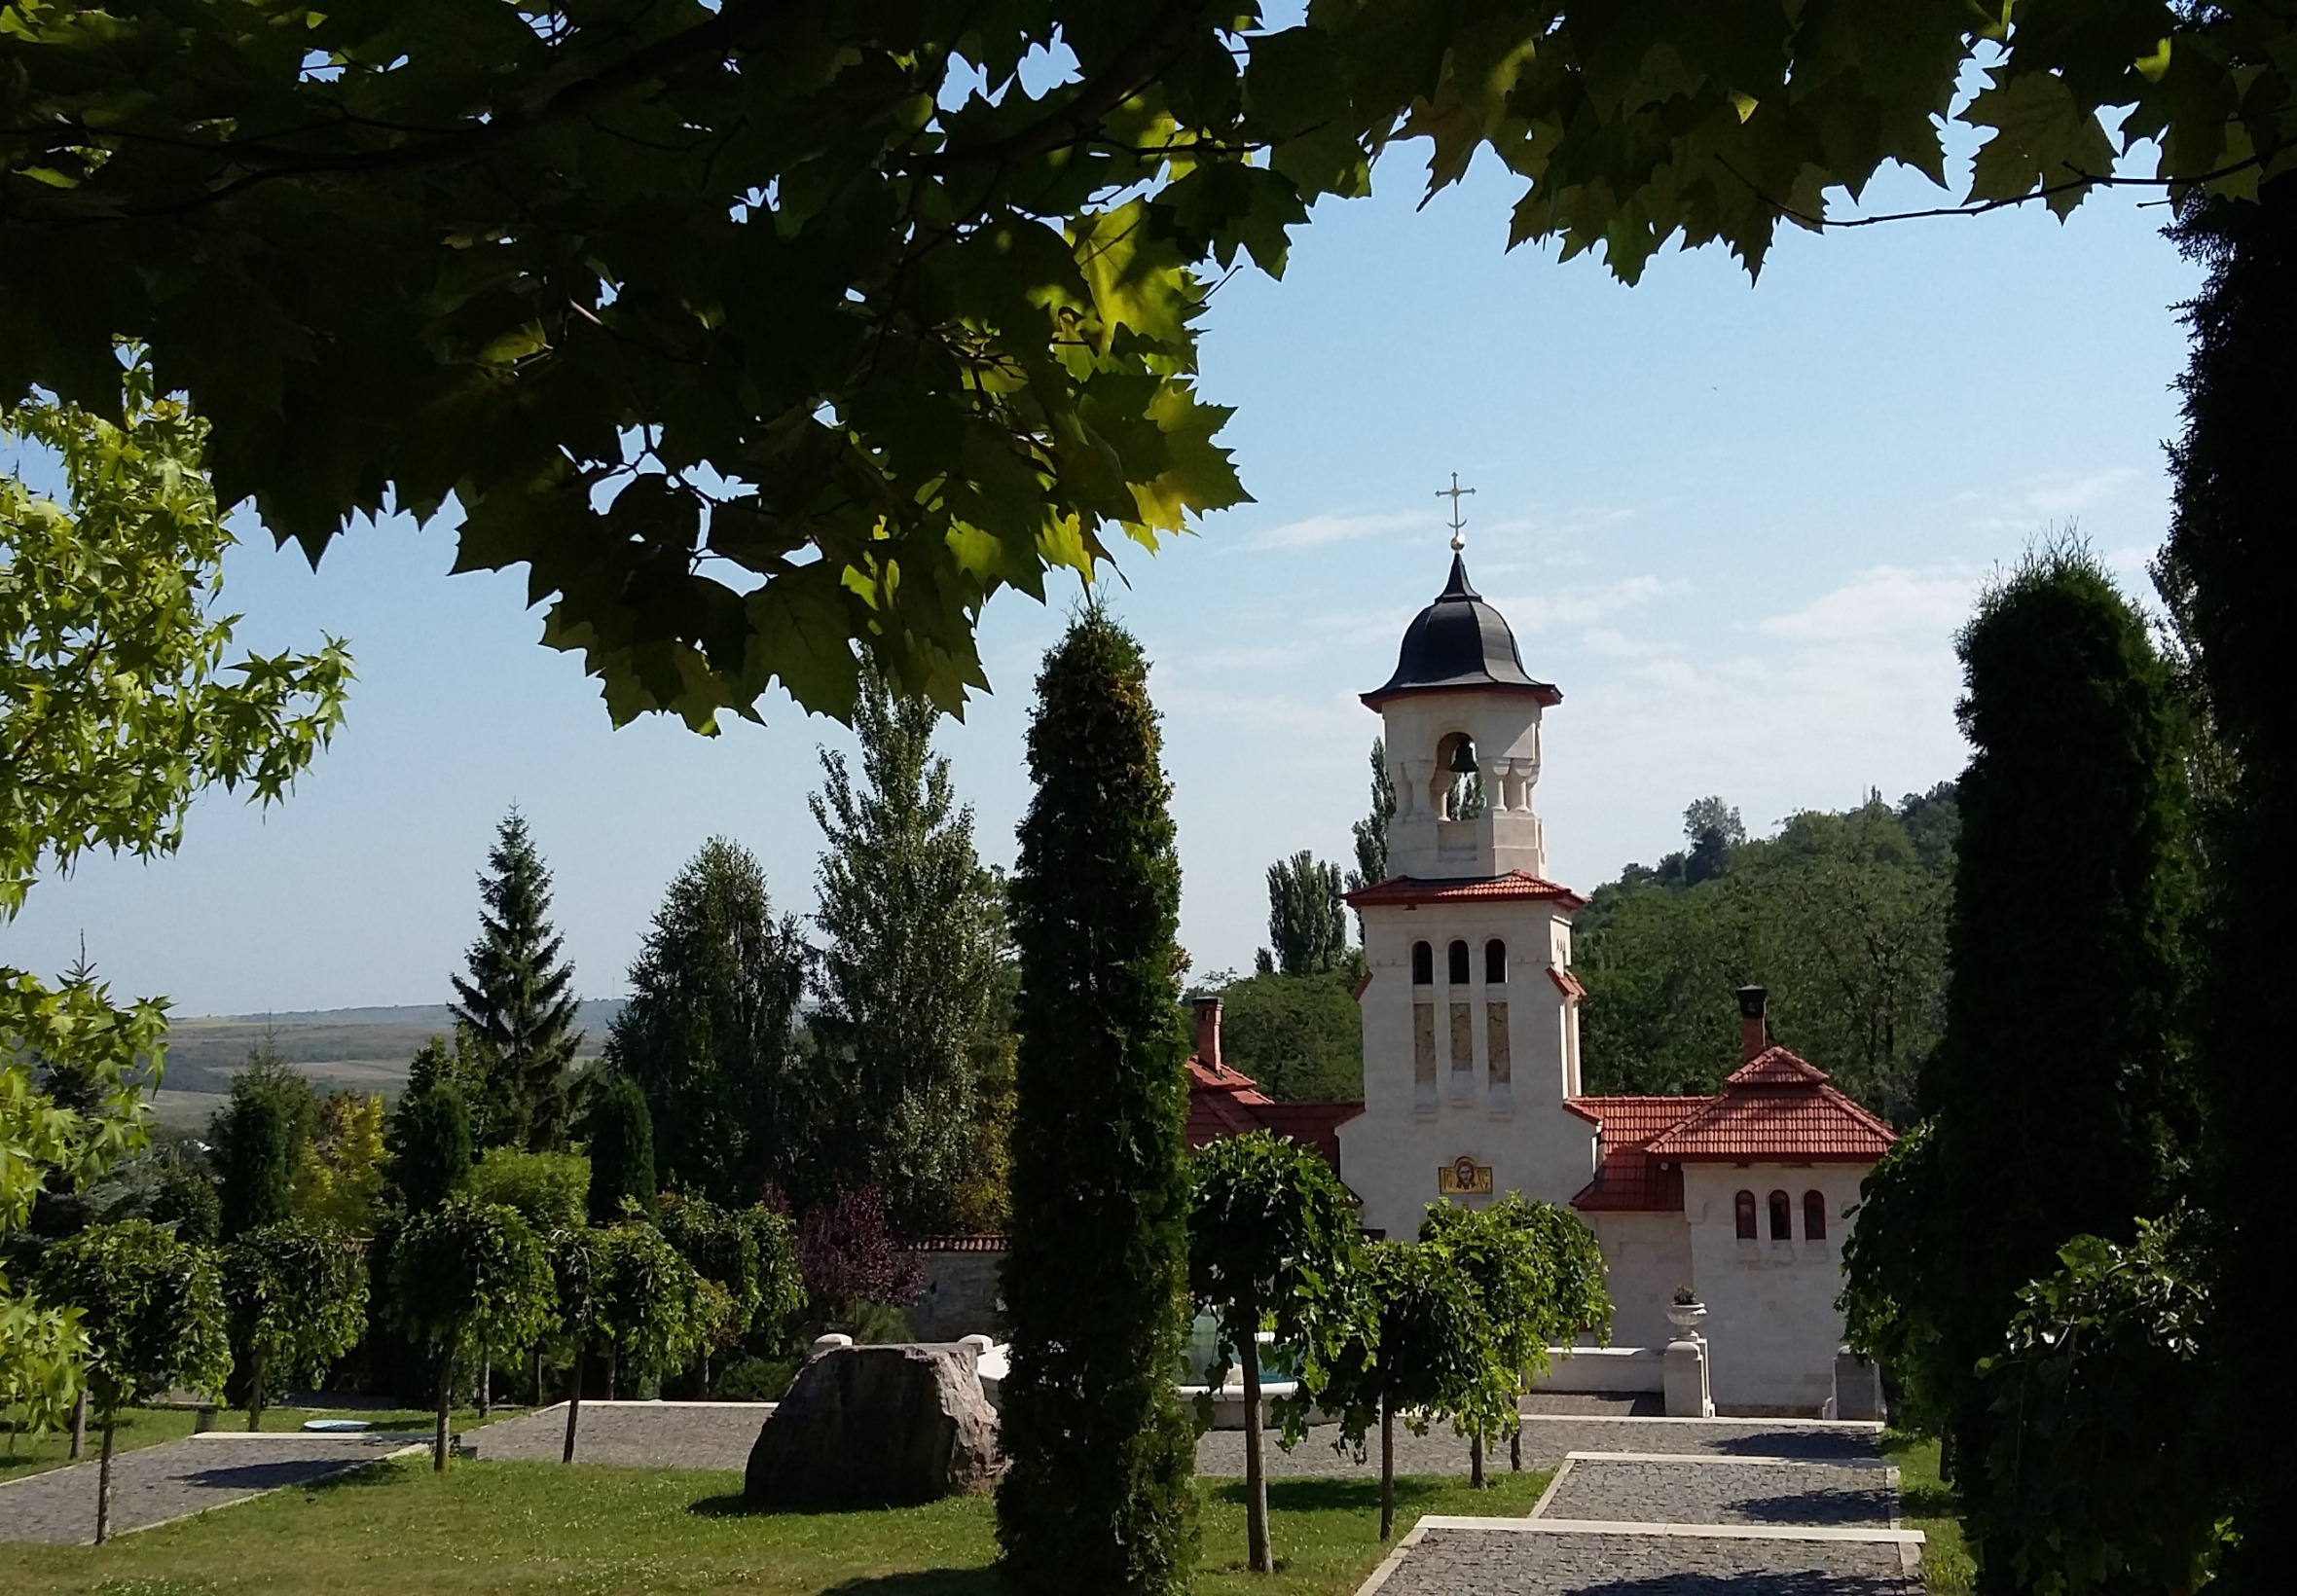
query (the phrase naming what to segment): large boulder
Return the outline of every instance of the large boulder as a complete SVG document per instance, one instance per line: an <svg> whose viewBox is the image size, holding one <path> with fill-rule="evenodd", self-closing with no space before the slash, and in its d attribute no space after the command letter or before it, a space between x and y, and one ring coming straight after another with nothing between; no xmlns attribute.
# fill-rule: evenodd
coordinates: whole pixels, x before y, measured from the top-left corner
<svg viewBox="0 0 2297 1596"><path fill-rule="evenodd" d="M999 1473L997 1415L981 1390L970 1346L915 1344L842 1347L825 1351L808 1362L763 1427L749 1456L745 1498L758 1506L873 1506L914 1504L989 1489Z"/></svg>

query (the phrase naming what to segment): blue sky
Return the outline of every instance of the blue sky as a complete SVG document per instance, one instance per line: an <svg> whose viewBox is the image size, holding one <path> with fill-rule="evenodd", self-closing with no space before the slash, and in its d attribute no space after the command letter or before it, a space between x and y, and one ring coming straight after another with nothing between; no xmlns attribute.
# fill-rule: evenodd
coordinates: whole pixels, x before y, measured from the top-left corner
<svg viewBox="0 0 2297 1596"><path fill-rule="evenodd" d="M1245 965L1265 934L1265 865L1302 847L1346 862L1376 721L1354 698L1387 676L1404 624L1441 585L1447 558L1437 490L1456 469L1466 486L1472 575L1513 622L1528 670L1560 685L1539 794L1555 876L1584 889L1678 845L1683 806L1718 791L1760 832L1791 812L1928 786L1960 767L1951 636L1986 573L2070 518L2136 591L2168 515L2164 453L2185 344L2172 308L2198 286L2134 193L2097 197L2062 225L2039 210L1898 224L1818 237L1785 232L1756 286L1720 251L1661 255L1631 290L1590 260L1502 247L1515 185L1486 167L1420 211L1408 153L1381 167L1378 197L1320 207L1281 283L1243 273L1221 288L1206 319L1203 389L1239 412L1224 434L1257 499L1152 557L1129 552L1113 602L1153 657L1185 871L1183 936L1199 971ZM559 918L585 995L614 996L667 879L709 835L725 833L757 852L782 908L809 910L819 837L804 802L842 729L771 700L766 724L703 741L665 721L613 731L576 660L541 649L520 573L448 578L453 533L401 522L352 530L316 573L255 537L229 562L226 599L258 648L347 635L361 668L346 729L287 804L265 815L225 796L201 801L180 856L152 864L100 858L43 886L0 938L0 962L54 972L86 947L117 991L169 995L186 1015L441 1000L475 925L474 874L504 807L522 805L557 874ZM996 691L942 736L987 859L1006 863L1028 793L1021 749L1036 664L1069 609L1007 594L989 608L982 646ZM1938 202L1928 184L1902 174L1869 191L1877 210Z"/></svg>

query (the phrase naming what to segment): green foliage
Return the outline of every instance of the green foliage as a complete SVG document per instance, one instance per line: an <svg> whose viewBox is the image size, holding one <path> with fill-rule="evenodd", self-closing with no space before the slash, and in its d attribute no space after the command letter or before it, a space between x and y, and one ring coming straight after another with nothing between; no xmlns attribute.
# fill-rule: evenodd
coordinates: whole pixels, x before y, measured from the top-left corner
<svg viewBox="0 0 2297 1596"><path fill-rule="evenodd" d="M1189 1157L1188 1283L1192 1300L1219 1319L1222 1339L1219 1363L1206 1375L1209 1386L1223 1384L1235 1354L1259 1330L1268 1329L1301 1360L1301 1400L1281 1406L1277 1414L1290 1441L1304 1435L1313 1392L1321 1388L1329 1359L1345 1330L1358 1243L1354 1203L1329 1165L1314 1152L1264 1130L1209 1143ZM1258 1389L1258 1360L1247 1369L1248 1383Z"/></svg>
<svg viewBox="0 0 2297 1596"><path fill-rule="evenodd" d="M1770 840L1732 841L1735 815L1711 798L1692 807L1694 850L1666 856L1656 870L1630 864L1620 881L1598 888L1575 925L1575 971L1588 991L1583 1018L1586 1089L1595 1093L1711 1093L1740 1061L1738 1026L1728 992L1746 983L1769 988L1773 1034L1830 1072L1841 1089L1901 1124L1914 1117L1919 1067L1936 1043L1944 1016L1946 924L1952 879L1954 810L1951 786L1886 806L1878 797L1844 814L1806 812L1791 816Z"/></svg>
<svg viewBox="0 0 2297 1596"><path fill-rule="evenodd" d="M1518 1384L1547 1370L1550 1347L1570 1347L1585 1330L1607 1342L1613 1310L1604 1282L1605 1266L1592 1231L1573 1211L1558 1204L1526 1202L1513 1190L1483 1210L1449 1204L1431 1206L1420 1227L1419 1242L1446 1248L1474 1284L1491 1324L1492 1345L1507 1386L1505 1411L1496 1416L1500 1425L1512 1425Z"/></svg>
<svg viewBox="0 0 2297 1596"><path fill-rule="evenodd" d="M82 1309L41 1304L27 1295L9 1294L5 1277L0 1275L0 1409L15 1415L18 1428L36 1432L60 1428L69 1420L84 1388L84 1369L91 1346L81 1324Z"/></svg>
<svg viewBox="0 0 2297 1596"><path fill-rule="evenodd" d="M36 1288L41 1300L80 1310L79 1325L91 1344L86 1378L94 1411L107 1418L128 1403L176 1386L206 1392L219 1391L231 1367L222 1285L214 1253L181 1242L144 1219L92 1227L49 1248L42 1256Z"/></svg>
<svg viewBox="0 0 2297 1596"><path fill-rule="evenodd" d="M580 1127L590 1165L589 1211L595 1222L610 1222L629 1209L651 1214L657 1193L651 1118L645 1098L636 1082L619 1070L606 1068L591 1079Z"/></svg>
<svg viewBox="0 0 2297 1596"><path fill-rule="evenodd" d="M591 1178L590 1160L580 1155L561 1152L523 1152L514 1148L498 1147L487 1151L460 1185L476 1203L502 1205L517 1210L538 1236L586 1222Z"/></svg>
<svg viewBox="0 0 2297 1596"><path fill-rule="evenodd" d="M220 1263L234 1357L246 1375L251 1429L260 1417L267 1386L322 1376L330 1364L359 1343L367 1325L368 1283L358 1246L341 1233L291 1219L243 1232L223 1251Z"/></svg>
<svg viewBox="0 0 2297 1596"><path fill-rule="evenodd" d="M1193 1563L1193 1438L1169 1379L1180 1357L1186 1274L1185 1043L1177 1005L1180 872L1146 663L1136 642L1097 607L1080 615L1044 663L1027 748L1037 791L1020 830L1020 860L1009 893L1020 961L1018 1096L1013 1134L1013 1218L1002 1276L1013 1359L1002 1392L1001 1443L1011 1463L998 1489L999 1530L1009 1578L1022 1592L1147 1595L1185 1588Z"/></svg>
<svg viewBox="0 0 2297 1596"><path fill-rule="evenodd" d="M803 989L808 953L794 916L775 921L763 872L750 852L724 838L712 838L673 879L629 974L631 996L608 1031L605 1061L638 1086L651 1114L659 1178L730 1204L754 1196L766 1180L792 1187L811 1156L816 1106L791 1025Z"/></svg>
<svg viewBox="0 0 2297 1596"><path fill-rule="evenodd" d="M459 1193L413 1215L396 1240L391 1258L390 1313L401 1330L450 1358L459 1350L507 1358L531 1344L546 1329L557 1303L550 1255L544 1244L515 1208L477 1202Z"/></svg>
<svg viewBox="0 0 2297 1596"><path fill-rule="evenodd" d="M621 1367L633 1374L673 1372L724 1326L712 1314L702 1277L650 1223L633 1221L606 1226L595 1232L585 1322L592 1332L609 1346Z"/></svg>
<svg viewBox="0 0 2297 1596"><path fill-rule="evenodd" d="M68 980L53 988L23 972L0 967L0 1236L22 1227L43 1189L77 1189L148 1143L152 1111L144 1094L157 1088L164 1058L166 1020L164 1001L146 998L125 1008L112 1004L108 987L91 979ZM68 1063L92 1108L77 1111L59 1105L36 1083L35 1067Z"/></svg>
<svg viewBox="0 0 2297 1596"><path fill-rule="evenodd" d="M1306 977L1268 973L1226 980L1214 989L1222 1001L1221 1047L1223 1061L1254 1078L1263 1092L1277 1101L1361 1101L1363 1096L1362 1014L1352 992L1351 972L1345 969Z"/></svg>
<svg viewBox="0 0 2297 1596"><path fill-rule="evenodd" d="M1388 878L1388 827L1398 810L1397 796L1385 757L1384 738L1374 737L1367 759L1371 770L1369 811L1366 818L1352 825L1357 867L1348 874L1347 885L1352 892Z"/></svg>
<svg viewBox="0 0 2297 1596"><path fill-rule="evenodd" d="M389 1138L392 1178L410 1214L435 1209L461 1184L471 1170L471 1140L469 1118L461 1094L452 1084L433 1084L402 1097L391 1115Z"/></svg>
<svg viewBox="0 0 2297 1596"><path fill-rule="evenodd" d="M2050 1271L2075 1235L2129 1241L2135 1216L2167 1208L2196 1134L2182 1045L2175 1028L2185 984L2181 922L2191 903L2185 834L2184 720L2146 626L2083 549L2060 546L2034 554L1987 593L1958 642L1969 687L1959 712L1975 755L1959 785L1961 825L1949 948L1954 972L1944 1037L1922 1079L1929 1131L1878 1169L1847 1260L1846 1309L1865 1352L1918 1360L1894 1365L1947 1432L1949 1466L1976 1525L2000 1523L1995 1494L2010 1487L1990 1469L2002 1422L1975 1367L2000 1347L2025 1284ZM1981 1540L1982 1564L1998 1555Z"/></svg>
<svg viewBox="0 0 2297 1596"><path fill-rule="evenodd" d="M381 1095L338 1090L320 1102L314 1133L300 1154L291 1189L291 1206L297 1218L355 1236L372 1234L384 1193L386 1153L384 1106Z"/></svg>
<svg viewBox="0 0 2297 1596"><path fill-rule="evenodd" d="M501 823L479 883L482 904L480 935L467 952L468 977L452 978L459 1001L452 1008L460 1032L467 1031L471 1046L488 1061L486 1090L471 1097L476 1130L484 1146L517 1145L544 1151L564 1148L567 1130L566 1075L583 1035L573 1028L580 1000L568 990L574 971L559 958L564 941L549 922L551 877L533 844L523 816L514 808Z"/></svg>
<svg viewBox="0 0 2297 1596"><path fill-rule="evenodd" d="M220 1241L221 1204L215 1183L205 1170L172 1147L157 1159L157 1188L150 1202L148 1216L157 1224L173 1225L176 1238L194 1246L214 1246Z"/></svg>
<svg viewBox="0 0 2297 1596"><path fill-rule="evenodd" d="M2286 288L2297 269L2297 195L2285 179L2271 182L2256 205L2190 205L2177 232L2182 248L2207 277L2187 310L2193 345L2183 386L2185 428L2173 451L2176 509L2157 579L2187 651L2187 681L2207 734L2201 760L2206 893L2202 932L2208 957L2195 1011L2207 1129L2200 1195L2215 1226L2214 1331L2209 1352L2222 1394L2209 1418L2219 1451L2241 1464L2230 1505L2239 1538L2218 1578L2228 1592L2273 1592L2297 1563L2297 1455L2279 1440L2297 1427L2297 1391L2282 1373L2288 1282L2297 1278L2297 1235L2287 1223L2295 1191L2285 1127L2297 1122L2297 1075L2286 1067L2290 993L2297 992L2297 925L2281 885L2290 837L2297 834L2297 723L2287 683L2297 677L2297 635L2287 624L2287 595L2297 590L2297 545L2287 536L2288 460L2297 451L2297 312Z"/></svg>
<svg viewBox="0 0 2297 1596"><path fill-rule="evenodd" d="M1989 1563L2005 1562L2020 1588L2053 1596L2193 1590L2206 1581L2224 1538L2222 1463L2195 1417L2209 1396L2205 1348L2212 1316L2206 1263L2193 1243L2193 1220L2175 1212L2162 1222L2137 1221L2134 1241L2126 1247L2085 1234L2060 1250L2060 1268L2021 1288L2003 1349L1981 1361L1978 1374L1994 1423L1986 1504L1971 1514L1968 1528Z"/></svg>
<svg viewBox="0 0 2297 1596"><path fill-rule="evenodd" d="M1340 1415L1342 1434L1362 1452L1370 1429L1389 1413L1424 1435L1434 1418L1481 1412L1493 1397L1494 1370L1502 1366L1492 1319L1484 1312L1475 1280L1445 1246L1379 1240L1363 1249L1359 1292L1348 1333L1334 1352L1322 1406Z"/></svg>
<svg viewBox="0 0 2297 1596"><path fill-rule="evenodd" d="M246 1231L279 1222L291 1215L293 1179L304 1148L309 1144L318 1114L318 1097L307 1079L281 1062L268 1038L251 1051L246 1066L235 1075L230 1099L212 1117L209 1133L221 1185L220 1234L228 1241Z"/></svg>
<svg viewBox="0 0 2297 1596"><path fill-rule="evenodd" d="M840 1123L826 1128L842 1154L830 1172L841 1183L874 1182L887 1193L897 1227L912 1233L962 1230L993 1222L1004 1194L971 1192L976 1172L1004 1163L999 1137L984 1134L983 1070L1002 1056L1000 995L1007 943L1002 890L974 852L972 809L956 805L948 759L932 754L936 707L867 671L853 714L862 768L857 788L842 753L822 751L823 787L809 800L827 846L820 864L818 925L829 941L820 960L823 1005L813 1026L838 1055Z"/></svg>
<svg viewBox="0 0 2297 1596"><path fill-rule="evenodd" d="M0 923L14 918L40 869L63 870L95 847L151 857L174 852L193 797L215 783L269 803L281 797L339 726L351 665L339 640L327 639L317 653L225 661L238 617L212 614L231 537L202 468L208 426L176 398L162 397L151 364L133 350L125 366L114 358L96 411L24 396L20 383L0 378L0 445L28 444L61 458L68 503L36 495L14 471L0 477L0 744L10 754L0 784Z"/></svg>
<svg viewBox="0 0 2297 1596"><path fill-rule="evenodd" d="M724 1328L726 1336L738 1340L757 1328L778 1327L804 1304L805 1293L797 1263L793 1226L788 1218L760 1205L730 1212L692 1194L669 1193L663 1198L657 1222L663 1235L703 1278L726 1288L729 1311Z"/></svg>
<svg viewBox="0 0 2297 1596"><path fill-rule="evenodd" d="M1269 929L1274 969L1291 977L1327 972L1344 963L1348 953L1346 913L1341 898L1341 874L1338 866L1315 860L1307 850L1268 867Z"/></svg>

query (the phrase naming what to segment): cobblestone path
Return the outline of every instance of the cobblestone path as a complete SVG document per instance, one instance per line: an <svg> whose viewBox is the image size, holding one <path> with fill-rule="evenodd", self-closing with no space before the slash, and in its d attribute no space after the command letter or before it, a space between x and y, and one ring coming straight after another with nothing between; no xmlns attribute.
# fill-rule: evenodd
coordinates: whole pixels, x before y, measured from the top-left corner
<svg viewBox="0 0 2297 1596"><path fill-rule="evenodd" d="M1434 1516L1423 1518L1359 1593L1376 1596L1919 1596L1919 1533L1899 1528L1897 1471L1875 1454L1875 1426L1748 1421L1526 1420L1526 1455L1542 1431L1542 1465L1556 1467L1555 1478L1528 1519Z"/></svg>
<svg viewBox="0 0 2297 1596"><path fill-rule="evenodd" d="M420 1437L396 1434L242 1433L224 1431L118 1453L113 1462L111 1528L118 1535L245 1500L280 1488L305 1485L377 1461L421 1441ZM98 1465L92 1460L0 1484L0 1541L90 1543L94 1538Z"/></svg>
<svg viewBox="0 0 2297 1596"><path fill-rule="evenodd" d="M607 1402L585 1400L579 1418L576 1456L577 1464L743 1471L772 1404L740 1402ZM468 1440L482 1461L562 1461L567 1409L563 1403L514 1419L498 1422L471 1434Z"/></svg>

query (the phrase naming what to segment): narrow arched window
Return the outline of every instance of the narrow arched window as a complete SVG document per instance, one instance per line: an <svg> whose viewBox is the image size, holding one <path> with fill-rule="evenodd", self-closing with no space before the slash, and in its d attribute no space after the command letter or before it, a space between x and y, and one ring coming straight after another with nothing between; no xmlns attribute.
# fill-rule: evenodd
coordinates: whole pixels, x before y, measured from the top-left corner
<svg viewBox="0 0 2297 1596"><path fill-rule="evenodd" d="M1823 1193L1814 1189L1805 1193L1804 1204L1805 1240L1814 1242L1826 1240L1827 1231L1827 1206Z"/></svg>
<svg viewBox="0 0 2297 1596"><path fill-rule="evenodd" d="M1787 1241L1792 1240L1791 1204L1787 1194L1782 1190L1775 1190L1768 1195L1769 1238L1774 1241Z"/></svg>
<svg viewBox="0 0 2297 1596"><path fill-rule="evenodd" d="M1755 1197L1751 1190L1742 1189L1735 1194L1734 1203L1735 1230L1737 1239L1748 1241L1757 1240L1757 1210Z"/></svg>
<svg viewBox="0 0 2297 1596"><path fill-rule="evenodd" d="M1433 952L1431 944L1425 941L1418 941L1413 944L1411 957L1412 961L1412 971L1411 980L1414 985L1431 985L1433 981Z"/></svg>
<svg viewBox="0 0 2297 1596"><path fill-rule="evenodd" d="M1469 945L1463 940L1453 940L1447 949L1448 982L1456 986L1467 986L1471 979L1471 962Z"/></svg>
<svg viewBox="0 0 2297 1596"><path fill-rule="evenodd" d="M1487 942L1484 952L1485 975L1486 984L1503 985L1507 980L1507 953L1505 941L1493 938Z"/></svg>

